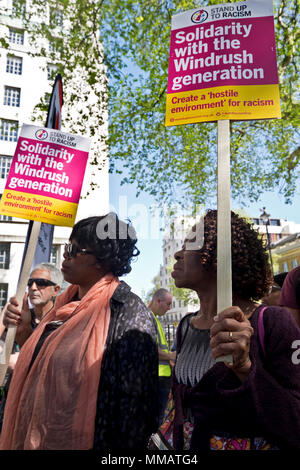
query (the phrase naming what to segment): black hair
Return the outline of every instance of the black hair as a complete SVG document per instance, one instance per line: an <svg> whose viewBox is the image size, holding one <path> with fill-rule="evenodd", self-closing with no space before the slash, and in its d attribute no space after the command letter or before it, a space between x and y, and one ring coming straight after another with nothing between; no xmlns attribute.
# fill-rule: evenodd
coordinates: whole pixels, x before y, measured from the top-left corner
<svg viewBox="0 0 300 470"><path fill-rule="evenodd" d="M282 289L283 283L284 281L288 273L289 272L282 272L284 273L280 273L274 276L274 282L280 286Z"/></svg>
<svg viewBox="0 0 300 470"><path fill-rule="evenodd" d="M245 299L250 299L257 300L261 298L268 292L269 288L272 284L272 275L267 253L264 243L258 232L243 218L231 211L231 229L232 251L232 289L234 293ZM204 219L204 244L202 249L200 250L202 266L208 270L211 266L216 270L217 254L217 210L208 210Z"/></svg>
<svg viewBox="0 0 300 470"><path fill-rule="evenodd" d="M137 240L136 233L130 222L128 223L121 221L115 213L111 212L103 216L98 216L90 217L81 220L75 224L70 236L70 241L75 240L81 249L86 248L93 251L98 262L116 276L121 276L130 272L132 268L130 265L134 257L138 256L140 252L136 246Z"/></svg>
<svg viewBox="0 0 300 470"><path fill-rule="evenodd" d="M277 284L281 287L282 287L285 279L288 274L288 272L284 273L281 273L277 274L274 276L274 280L275 284Z"/></svg>

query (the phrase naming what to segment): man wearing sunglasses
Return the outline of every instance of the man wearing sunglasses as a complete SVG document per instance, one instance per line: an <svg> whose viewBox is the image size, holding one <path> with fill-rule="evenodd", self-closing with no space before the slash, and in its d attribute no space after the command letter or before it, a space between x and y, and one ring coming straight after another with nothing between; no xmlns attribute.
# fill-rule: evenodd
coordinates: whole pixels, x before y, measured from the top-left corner
<svg viewBox="0 0 300 470"><path fill-rule="evenodd" d="M17 346L22 347L25 342L31 334L43 317L52 310L56 297L59 293L63 278L60 270L50 263L42 263L34 267L27 284L27 292L24 297L23 302L21 316L18 312L18 306L15 297L11 298L4 313L3 322L4 326L14 325L18 327L16 332L15 343L10 360L9 367L6 375L2 392L2 399L0 405L0 431L1 431L6 399L12 376L13 371L19 354Z"/></svg>
<svg viewBox="0 0 300 470"><path fill-rule="evenodd" d="M56 296L58 295L62 281L62 275L60 270L50 263L41 263L34 268L30 275L27 286L28 291L24 298L21 317L18 313L18 309L16 303L15 298L10 299L10 302L4 314L3 322L5 326L11 325L18 326L16 334L16 342L21 347L43 317L52 310Z"/></svg>

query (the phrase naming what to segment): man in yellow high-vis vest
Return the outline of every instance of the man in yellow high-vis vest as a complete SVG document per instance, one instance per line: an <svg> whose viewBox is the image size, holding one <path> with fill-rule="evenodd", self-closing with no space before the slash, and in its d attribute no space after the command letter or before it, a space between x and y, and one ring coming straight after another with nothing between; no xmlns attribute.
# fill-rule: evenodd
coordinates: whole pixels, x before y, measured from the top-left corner
<svg viewBox="0 0 300 470"><path fill-rule="evenodd" d="M158 289L153 295L152 299L148 307L152 312L156 321L157 329L158 352L159 358L159 368L158 372L159 376L159 423L161 424L163 418L164 412L171 386L172 374L171 364L175 362L176 352L169 352L168 345L163 328L158 318L159 316L163 316L171 307L172 301L172 296L168 290L164 289Z"/></svg>

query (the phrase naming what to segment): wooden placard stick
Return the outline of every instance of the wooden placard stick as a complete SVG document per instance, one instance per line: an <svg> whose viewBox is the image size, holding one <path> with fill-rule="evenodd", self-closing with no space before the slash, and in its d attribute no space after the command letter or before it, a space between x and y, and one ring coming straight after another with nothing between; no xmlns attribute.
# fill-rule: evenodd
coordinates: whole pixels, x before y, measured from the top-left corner
<svg viewBox="0 0 300 470"><path fill-rule="evenodd" d="M28 280L32 267L33 260L41 225L42 222L34 221L32 227L28 244L28 247L24 261L17 288L16 298L20 308L22 307L23 300L27 285ZM7 332L3 350L0 356L0 386L4 385L3 384L14 342L17 328L16 326L8 326Z"/></svg>
<svg viewBox="0 0 300 470"><path fill-rule="evenodd" d="M232 305L232 280L231 245L231 226L230 189L230 120L218 120L218 158L217 171L218 175L217 206L217 287L217 311L218 313ZM232 355L228 355L217 358L217 362L226 362L233 363L233 359Z"/></svg>
<svg viewBox="0 0 300 470"><path fill-rule="evenodd" d="M3 324L4 312L6 308L7 304L8 303L6 303L1 312L0 317L0 337L1 339L2 335L4 332L6 328Z"/></svg>

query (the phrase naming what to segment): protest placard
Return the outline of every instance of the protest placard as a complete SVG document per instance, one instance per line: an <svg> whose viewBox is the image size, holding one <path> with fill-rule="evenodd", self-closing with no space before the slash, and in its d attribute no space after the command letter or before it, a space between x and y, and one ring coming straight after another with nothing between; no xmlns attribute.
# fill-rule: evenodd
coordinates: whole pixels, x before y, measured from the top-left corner
<svg viewBox="0 0 300 470"><path fill-rule="evenodd" d="M218 121L218 163L217 167L218 185L217 201L218 206L217 229L217 313L232 305L231 217L230 204L230 120L246 120L276 118L281 116L276 54L273 11L273 0L251 0L246 2L226 3L191 10L172 16L168 82L165 125L170 126L212 121ZM233 356L218 357L216 361L233 362Z"/></svg>
<svg viewBox="0 0 300 470"><path fill-rule="evenodd" d="M90 145L90 139L83 137L69 134L56 130L24 124L19 137L15 153L0 204L0 214L43 222L55 225L70 226L74 225L83 179L88 158L88 153Z"/></svg>
<svg viewBox="0 0 300 470"><path fill-rule="evenodd" d="M281 117L275 42L273 10L273 0L249 0L251 1L210 6L184 12L176 15L172 18L166 113L166 126L170 126L197 122L212 121L221 119L244 120Z"/></svg>
<svg viewBox="0 0 300 470"><path fill-rule="evenodd" d="M21 306L34 256L42 222L49 224L73 227L75 221L90 145L90 139L83 137L66 133L53 129L24 124L21 130L5 187L0 203L0 214L32 220L33 222L25 257L18 284L16 296L19 305ZM0 386L3 384L16 333L16 326L9 325L3 349L0 355Z"/></svg>

